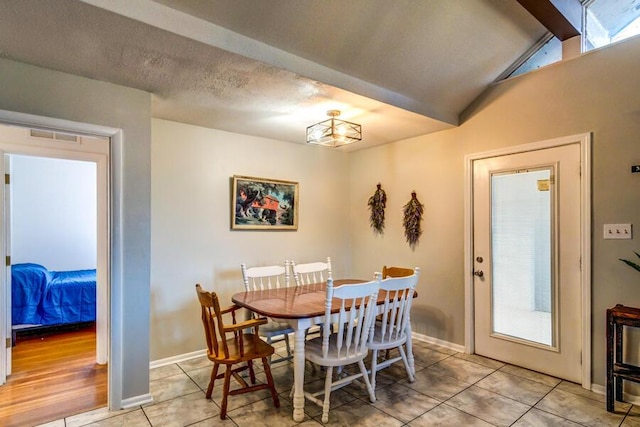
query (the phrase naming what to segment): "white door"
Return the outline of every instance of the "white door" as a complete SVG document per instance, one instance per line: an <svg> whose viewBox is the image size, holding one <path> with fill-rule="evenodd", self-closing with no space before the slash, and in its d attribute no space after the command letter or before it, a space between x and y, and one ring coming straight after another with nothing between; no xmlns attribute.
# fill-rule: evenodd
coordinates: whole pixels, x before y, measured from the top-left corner
<svg viewBox="0 0 640 427"><path fill-rule="evenodd" d="M474 325L475 353L579 383L582 377L581 358L581 228L580 145L576 143L562 146L475 160L473 164L473 205Z"/></svg>

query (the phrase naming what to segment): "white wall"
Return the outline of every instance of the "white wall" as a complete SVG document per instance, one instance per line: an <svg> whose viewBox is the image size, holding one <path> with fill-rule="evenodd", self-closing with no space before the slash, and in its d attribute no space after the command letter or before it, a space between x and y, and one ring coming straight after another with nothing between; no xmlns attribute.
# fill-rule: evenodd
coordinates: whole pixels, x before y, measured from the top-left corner
<svg viewBox="0 0 640 427"><path fill-rule="evenodd" d="M334 149L301 145L214 130L162 120L154 119L152 123L151 256L151 361L203 349L205 344L194 284L201 283L205 289L217 292L223 304L231 304L231 295L244 290L240 268L242 261L251 266L283 264L286 258L300 263L326 259L330 255L335 278L350 277L351 255L349 235L349 154ZM299 225L297 231L266 231L230 230L231 200L231 179L234 174L299 182Z"/></svg>
<svg viewBox="0 0 640 427"><path fill-rule="evenodd" d="M11 155L11 186L12 250L11 255L13 264L30 262L40 264L53 271L89 269L96 269L97 234L96 163L26 156Z"/></svg>
<svg viewBox="0 0 640 427"><path fill-rule="evenodd" d="M592 157L592 239L592 348L583 350L592 352L592 381L600 385L605 384L605 309L618 303L640 307L640 277L637 272L620 262L619 258L633 258L640 247L637 232L632 240L602 240L603 224L632 223L637 230L640 225L640 174L630 174L631 165L640 163L640 37L636 38L494 85L463 115L462 123L458 128L353 153L351 157L351 190L353 271L356 276L386 263L421 267L422 271L412 312L414 331L461 345L464 344L464 157L469 154L589 132L593 140ZM415 252L409 249L402 234L400 210L414 188L425 209L423 225L424 233ZM384 238L374 237L366 224L355 220L367 214L365 200L372 194L378 180L387 191L389 220ZM632 358L639 358L634 349ZM577 334L581 325L575 324Z"/></svg>

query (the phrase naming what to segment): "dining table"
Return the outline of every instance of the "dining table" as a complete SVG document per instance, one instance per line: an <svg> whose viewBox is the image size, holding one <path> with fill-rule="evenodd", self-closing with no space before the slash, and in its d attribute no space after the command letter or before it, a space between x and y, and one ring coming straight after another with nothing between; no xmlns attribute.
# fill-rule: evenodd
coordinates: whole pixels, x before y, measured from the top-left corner
<svg viewBox="0 0 640 427"><path fill-rule="evenodd" d="M325 307L327 286L326 282L312 284L242 292L237 293L232 296L233 303L260 315L280 321L286 321L294 330L294 350L293 354L294 380L293 407L293 419L297 422L303 421L305 399L304 395L305 347L306 331L312 326L323 323L325 319ZM410 369L415 373L414 359L412 347L410 318L406 325L407 331L406 353ZM363 283L368 280L354 279L337 279L332 282L334 287L349 284ZM376 305L378 315L384 310L385 291L379 291ZM340 306L336 306L332 313L338 312Z"/></svg>

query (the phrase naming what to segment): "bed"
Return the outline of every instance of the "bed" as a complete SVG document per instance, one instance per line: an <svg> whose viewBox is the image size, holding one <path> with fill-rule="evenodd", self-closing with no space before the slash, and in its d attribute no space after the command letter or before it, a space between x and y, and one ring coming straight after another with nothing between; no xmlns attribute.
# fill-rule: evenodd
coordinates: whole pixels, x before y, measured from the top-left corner
<svg viewBox="0 0 640 427"><path fill-rule="evenodd" d="M96 313L96 270L50 271L42 265L29 263L11 265L12 297L12 325L14 330L19 329L60 325L65 325L95 321Z"/></svg>

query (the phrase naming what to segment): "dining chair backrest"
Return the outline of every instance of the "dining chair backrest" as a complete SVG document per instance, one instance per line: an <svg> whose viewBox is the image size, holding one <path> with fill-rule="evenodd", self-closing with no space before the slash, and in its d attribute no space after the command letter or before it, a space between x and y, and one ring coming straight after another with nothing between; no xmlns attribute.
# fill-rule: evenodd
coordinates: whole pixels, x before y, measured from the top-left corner
<svg viewBox="0 0 640 427"><path fill-rule="evenodd" d="M283 287L288 287L290 284L290 275L287 261L284 266L278 265L255 267L247 267L245 263L241 264L244 285L246 291L251 291L275 289Z"/></svg>
<svg viewBox="0 0 640 427"><path fill-rule="evenodd" d="M410 320L410 314L412 302L419 277L420 269L416 266L412 275L401 277L389 277L382 280L380 288L384 293L384 301L382 314L378 318L380 321L376 323L376 337L381 343L398 341L406 335L407 324Z"/></svg>
<svg viewBox="0 0 640 427"><path fill-rule="evenodd" d="M383 265L382 276L383 280L390 277L403 277L410 276L414 273L414 269L403 267L393 267L395 266L388 267Z"/></svg>
<svg viewBox="0 0 640 427"><path fill-rule="evenodd" d="M229 358L229 351L224 331L224 324L218 297L216 293L204 291L198 283L196 289L201 308L201 316L204 328L208 354L218 358ZM233 323L235 323L235 314L232 312L233 318Z"/></svg>
<svg viewBox="0 0 640 427"><path fill-rule="evenodd" d="M377 298L381 283L381 273L376 273L375 279L369 282L354 284L346 284L334 288L332 278L328 278L325 306L325 316L323 328L322 354L326 359L330 350L329 346L332 324L335 331L335 341L331 340L332 344L336 346L334 355L339 359L347 359L356 355L368 352L367 342L369 338L374 317ZM339 303L339 311L336 319L332 319L331 311L334 307L334 302Z"/></svg>
<svg viewBox="0 0 640 427"><path fill-rule="evenodd" d="M296 286L317 283L322 283L332 276L331 260L328 256L325 262L314 262L301 264L297 264L293 261L290 261L291 268Z"/></svg>

